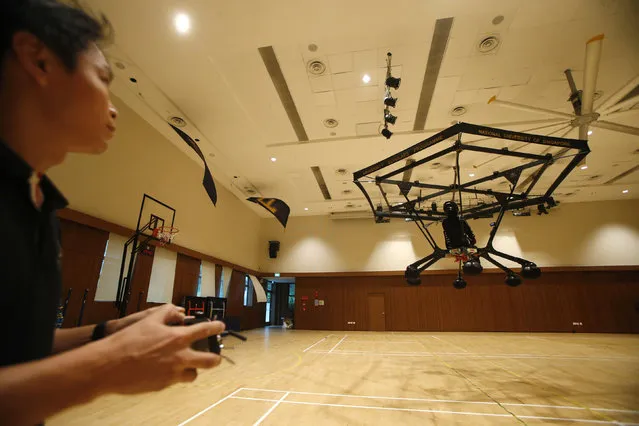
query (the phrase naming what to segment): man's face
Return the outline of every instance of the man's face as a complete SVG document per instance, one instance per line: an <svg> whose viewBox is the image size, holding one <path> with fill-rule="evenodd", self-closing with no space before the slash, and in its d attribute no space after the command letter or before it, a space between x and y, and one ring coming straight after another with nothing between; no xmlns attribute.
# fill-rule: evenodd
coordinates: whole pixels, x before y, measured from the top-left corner
<svg viewBox="0 0 639 426"><path fill-rule="evenodd" d="M111 69L102 52L94 43L87 50L78 56L76 67L71 73L65 67L52 74L51 84L46 86L47 98L46 114L49 116L52 129L60 146L65 152L88 153L103 153L107 148L107 142L114 136L117 111L110 101L109 86L113 77Z"/></svg>

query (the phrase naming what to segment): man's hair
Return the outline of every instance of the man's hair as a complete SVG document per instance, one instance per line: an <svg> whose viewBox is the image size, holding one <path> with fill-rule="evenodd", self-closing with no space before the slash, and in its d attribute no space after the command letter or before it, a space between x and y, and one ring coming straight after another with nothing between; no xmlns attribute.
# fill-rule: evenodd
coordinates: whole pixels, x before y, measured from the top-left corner
<svg viewBox="0 0 639 426"><path fill-rule="evenodd" d="M16 32L23 31L31 33L55 53L69 70L75 69L78 56L88 48L91 43L100 43L110 38L111 32L111 25L105 16L94 17L85 10L81 8L77 0L63 2L59 0L0 0L0 64L5 60L7 55L11 53L13 36Z"/></svg>

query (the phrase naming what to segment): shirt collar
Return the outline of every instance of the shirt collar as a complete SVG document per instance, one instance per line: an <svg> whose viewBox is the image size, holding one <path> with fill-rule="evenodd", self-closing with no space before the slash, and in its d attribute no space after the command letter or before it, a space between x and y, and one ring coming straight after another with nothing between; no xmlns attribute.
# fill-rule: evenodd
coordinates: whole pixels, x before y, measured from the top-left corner
<svg viewBox="0 0 639 426"><path fill-rule="evenodd" d="M15 182L19 185L23 183L22 187L26 197L31 198L29 180L33 173L33 169L0 138L0 177L8 179ZM46 175L42 175L40 185L44 195L45 199L43 206L43 210L57 210L65 207L69 204L66 199Z"/></svg>

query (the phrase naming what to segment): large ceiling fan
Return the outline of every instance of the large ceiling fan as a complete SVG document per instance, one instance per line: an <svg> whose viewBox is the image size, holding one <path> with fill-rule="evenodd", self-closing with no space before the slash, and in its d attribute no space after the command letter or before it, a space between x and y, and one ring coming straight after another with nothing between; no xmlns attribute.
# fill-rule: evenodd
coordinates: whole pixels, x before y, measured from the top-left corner
<svg viewBox="0 0 639 426"><path fill-rule="evenodd" d="M639 135L639 128L616 123L606 120L620 118L624 116L638 114L639 109L629 109L639 103L639 74L611 95L594 110L593 106L595 99L596 85L604 35L600 34L587 41L584 71L583 90L577 90L570 68L564 71L571 90L570 100L573 106L574 114L567 113L501 100L494 96L488 101L489 104L536 113L545 114L565 121L564 123L572 129L579 128L579 139L588 140L589 127L601 128L626 134ZM561 124L560 120L557 124Z"/></svg>

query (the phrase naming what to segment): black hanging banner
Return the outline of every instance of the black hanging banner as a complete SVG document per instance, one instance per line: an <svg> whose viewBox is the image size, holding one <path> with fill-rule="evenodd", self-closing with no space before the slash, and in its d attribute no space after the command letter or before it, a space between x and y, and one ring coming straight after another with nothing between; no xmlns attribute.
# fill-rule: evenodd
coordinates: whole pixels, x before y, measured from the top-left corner
<svg viewBox="0 0 639 426"><path fill-rule="evenodd" d="M283 201L275 198L270 198L252 197L247 199L249 201L260 205L266 209L274 215L284 228L286 228L287 223L290 212L289 206Z"/></svg>
<svg viewBox="0 0 639 426"><path fill-rule="evenodd" d="M205 172L203 180L203 185L210 199L215 206L217 202L217 193L214 181L207 164L203 154L201 150L195 141L187 134L178 128L170 124L174 131L191 147L201 159L204 162Z"/></svg>

